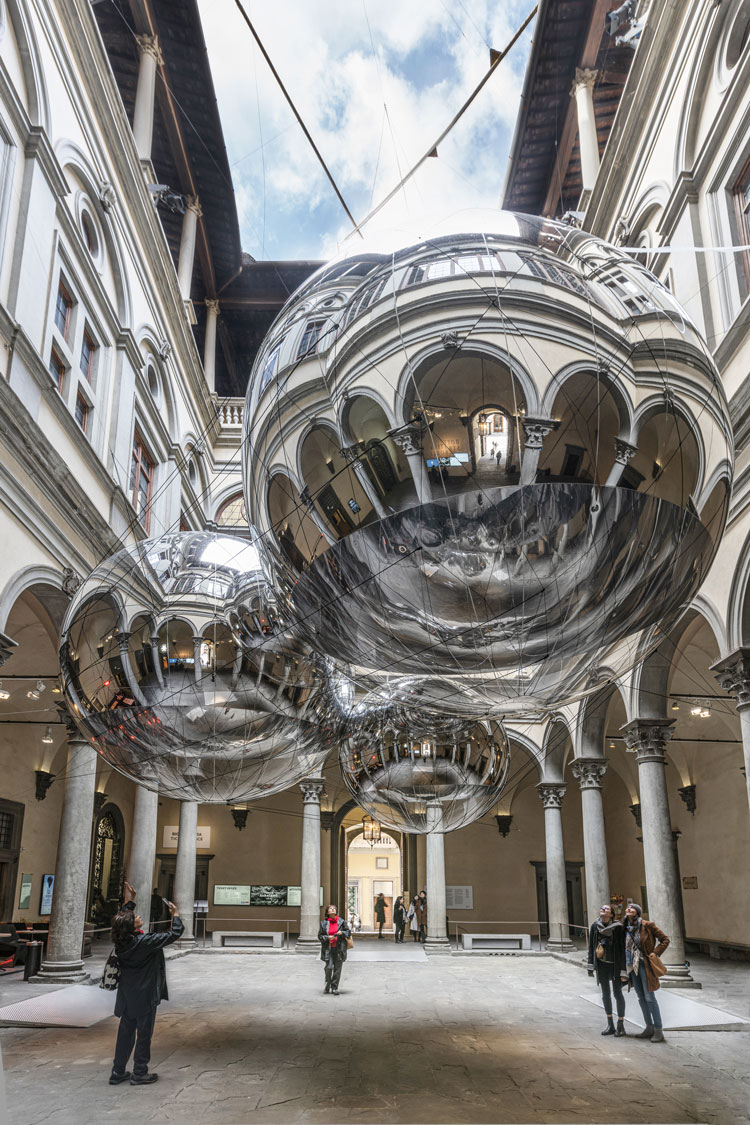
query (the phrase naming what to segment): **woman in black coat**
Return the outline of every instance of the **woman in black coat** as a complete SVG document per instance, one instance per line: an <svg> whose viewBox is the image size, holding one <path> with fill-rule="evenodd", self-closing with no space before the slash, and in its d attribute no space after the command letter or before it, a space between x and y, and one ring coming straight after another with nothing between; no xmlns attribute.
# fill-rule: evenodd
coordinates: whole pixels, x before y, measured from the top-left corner
<svg viewBox="0 0 750 1125"><path fill-rule="evenodd" d="M347 957L347 943L351 936L351 930L346 920L338 916L337 907L333 904L328 906L325 918L321 921L318 938L321 944L321 959L325 965L325 984L324 993L338 994L338 987L343 963Z"/></svg>
<svg viewBox="0 0 750 1125"><path fill-rule="evenodd" d="M119 979L114 1014L120 1018L112 1072L108 1084L116 1085L129 1079L131 1085L149 1084L157 1080L157 1074L148 1072L151 1041L157 1007L162 999L168 999L165 963L163 949L180 938L185 929L175 905L169 902L171 928L169 932L146 934L142 932L142 921L135 911L135 891L126 881L125 888L127 901L112 921L112 938L119 968ZM126 1068L135 1044L133 1075Z"/></svg>
<svg viewBox="0 0 750 1125"><path fill-rule="evenodd" d="M624 1036L625 999L622 991L626 970L625 945L625 931L621 922L614 918L612 907L605 903L600 910L599 918L592 925L589 933L588 970L590 975L595 975L601 990L604 1009L607 1016L607 1027L602 1031L602 1035ZM617 1013L617 1027L615 1030L612 1008L612 991L614 991Z"/></svg>
<svg viewBox="0 0 750 1125"><path fill-rule="evenodd" d="M393 913L395 932L395 943L403 943L407 918L406 907L405 908L403 897L399 896L396 900Z"/></svg>
<svg viewBox="0 0 750 1125"><path fill-rule="evenodd" d="M375 918L379 928L378 931L378 938L382 940L382 931L386 918L386 907L385 898L383 893L379 893L375 901L374 910Z"/></svg>

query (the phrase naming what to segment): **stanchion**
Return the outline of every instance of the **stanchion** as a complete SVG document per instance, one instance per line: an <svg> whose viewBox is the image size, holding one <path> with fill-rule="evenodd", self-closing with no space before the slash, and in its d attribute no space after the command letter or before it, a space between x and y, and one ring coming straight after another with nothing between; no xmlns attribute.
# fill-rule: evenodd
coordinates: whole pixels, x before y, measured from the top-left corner
<svg viewBox="0 0 750 1125"><path fill-rule="evenodd" d="M43 943L38 941L31 941L26 944L26 950L24 966L24 980L27 981L33 976L37 975L40 971L43 948Z"/></svg>

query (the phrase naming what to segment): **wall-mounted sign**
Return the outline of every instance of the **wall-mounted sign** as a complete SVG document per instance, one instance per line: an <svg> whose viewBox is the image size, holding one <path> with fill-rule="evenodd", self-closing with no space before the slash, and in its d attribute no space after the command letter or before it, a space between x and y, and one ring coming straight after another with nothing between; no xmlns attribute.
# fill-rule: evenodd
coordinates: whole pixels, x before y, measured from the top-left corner
<svg viewBox="0 0 750 1125"><path fill-rule="evenodd" d="M473 886L446 886L446 909L473 910Z"/></svg>
<svg viewBox="0 0 750 1125"><path fill-rule="evenodd" d="M695 876L683 876L682 881L683 889L698 889L698 877L694 875Z"/></svg>
<svg viewBox="0 0 750 1125"><path fill-rule="evenodd" d="M251 885L214 885L213 905L232 906L245 906L250 905L251 893Z"/></svg>
<svg viewBox="0 0 750 1125"><path fill-rule="evenodd" d="M39 912L40 916L50 915L51 911L55 877L54 874L46 874L42 876L42 883Z"/></svg>
<svg viewBox="0 0 750 1125"><path fill-rule="evenodd" d="M163 830L163 848L177 848L179 837L179 826L165 826ZM211 834L211 830L210 826L198 826L196 838L196 847L206 849L210 847Z"/></svg>
<svg viewBox="0 0 750 1125"><path fill-rule="evenodd" d="M21 874L18 908L20 910L29 910L31 902L31 895L33 878L33 874Z"/></svg>

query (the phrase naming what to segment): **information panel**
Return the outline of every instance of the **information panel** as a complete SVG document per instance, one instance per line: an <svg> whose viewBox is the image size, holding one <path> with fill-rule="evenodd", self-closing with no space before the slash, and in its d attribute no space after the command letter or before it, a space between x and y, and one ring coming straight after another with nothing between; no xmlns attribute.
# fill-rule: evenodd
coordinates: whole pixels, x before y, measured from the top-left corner
<svg viewBox="0 0 750 1125"><path fill-rule="evenodd" d="M250 905L252 889L250 885L215 885L213 901L214 905L233 906L245 906Z"/></svg>
<svg viewBox="0 0 750 1125"><path fill-rule="evenodd" d="M459 910L464 909L469 910L473 909L473 886L446 886L446 908L449 909Z"/></svg>

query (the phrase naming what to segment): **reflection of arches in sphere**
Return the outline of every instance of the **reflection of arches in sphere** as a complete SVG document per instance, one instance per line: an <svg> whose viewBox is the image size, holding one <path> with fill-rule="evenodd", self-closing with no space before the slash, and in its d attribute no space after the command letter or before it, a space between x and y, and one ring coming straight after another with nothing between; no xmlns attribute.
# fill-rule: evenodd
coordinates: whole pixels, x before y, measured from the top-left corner
<svg viewBox="0 0 750 1125"><path fill-rule="evenodd" d="M314 424L304 435L298 449L298 463L299 475L312 499L318 514L335 539L343 538L376 514L373 503L357 477L353 468L345 459L341 452L341 440L330 425Z"/></svg>
<svg viewBox="0 0 750 1125"><path fill-rule="evenodd" d="M352 454L358 458L366 478L378 498L388 507L397 507L399 499L408 491L413 503L417 495L409 486L414 484L407 463L394 439L388 434L392 427L382 406L367 394L356 394L347 400L343 416L343 427L351 442Z"/></svg>
<svg viewBox="0 0 750 1125"><path fill-rule="evenodd" d="M328 541L314 520L288 476L276 471L272 476L268 487L267 502L269 521L275 538L284 556L294 569L299 572L328 547Z"/></svg>
<svg viewBox="0 0 750 1125"><path fill-rule="evenodd" d="M116 913L121 900L124 871L125 843L124 819L118 806L112 803L106 803L97 815L94 824L90 871L88 916L98 925L106 925L109 917Z"/></svg>
<svg viewBox="0 0 750 1125"><path fill-rule="evenodd" d="M697 427L685 410L667 405L663 402L655 403L637 416L633 441L636 451L623 476L624 485L626 473L637 474L631 487L679 506L683 508L699 489L703 474L703 450L697 434Z"/></svg>
<svg viewBox="0 0 750 1125"><path fill-rule="evenodd" d="M564 379L554 381L555 396L543 412L556 422L556 427L544 439L537 472L537 480L572 481L602 485L609 480L615 461L615 441L623 432L630 433L630 416L622 393L616 394L612 386L603 380L596 371L583 369L572 372Z"/></svg>

